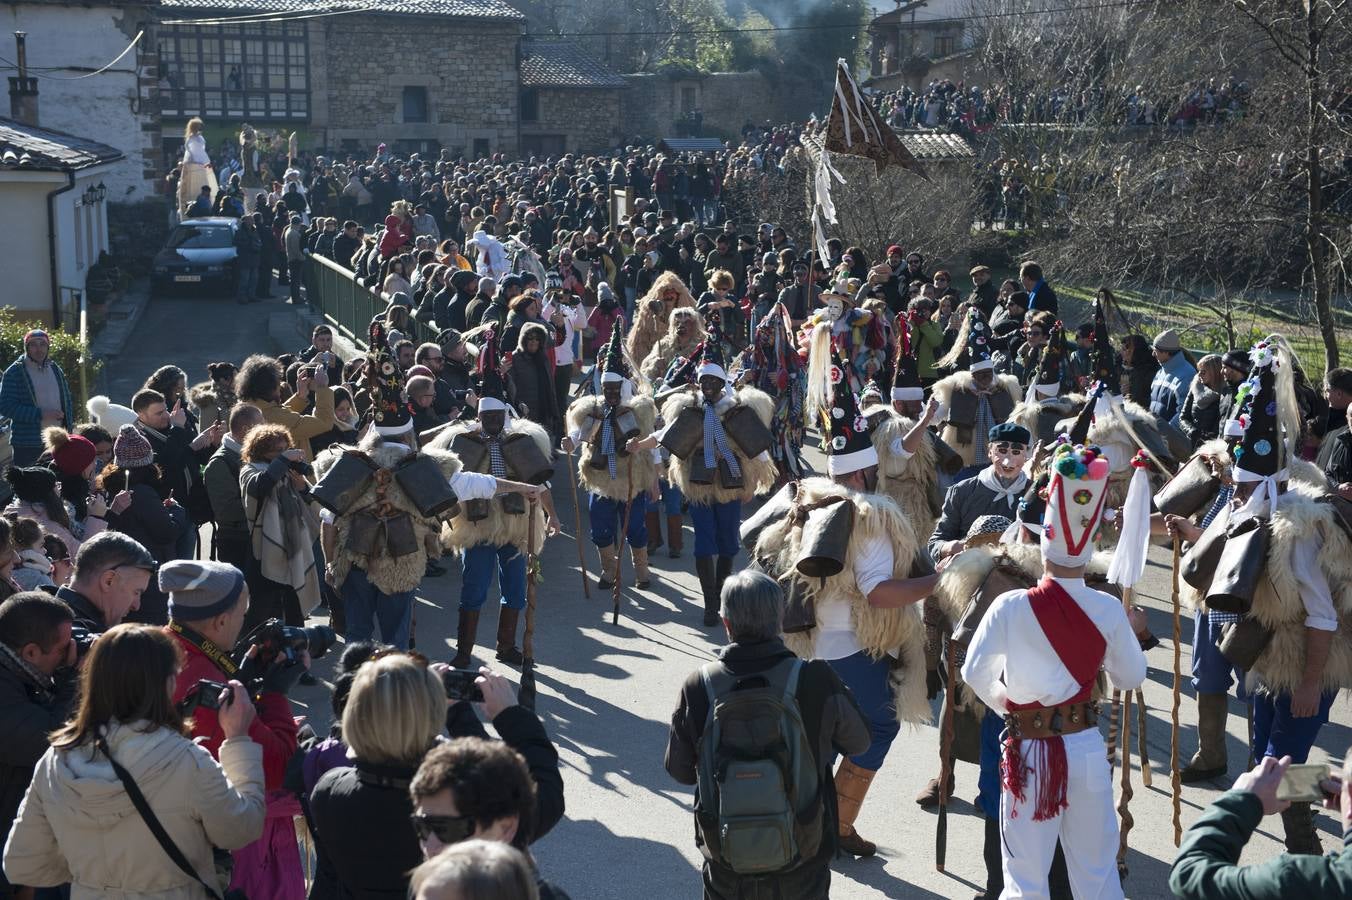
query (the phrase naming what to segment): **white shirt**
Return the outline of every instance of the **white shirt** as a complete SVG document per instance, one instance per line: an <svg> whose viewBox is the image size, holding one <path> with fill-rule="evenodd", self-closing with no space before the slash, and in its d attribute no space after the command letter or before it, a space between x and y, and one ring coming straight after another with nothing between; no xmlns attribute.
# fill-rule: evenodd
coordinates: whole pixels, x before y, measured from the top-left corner
<svg viewBox="0 0 1352 900"><path fill-rule="evenodd" d="M498 485L497 480L493 475L480 473L466 472L462 470L449 478L448 482L459 500L490 499L496 495ZM412 449L404 444L391 441L385 441L384 446L406 449Z"/></svg>
<svg viewBox="0 0 1352 900"><path fill-rule="evenodd" d="M856 654L862 650L857 638L852 618L852 608L848 598L826 594L816 598L817 625L814 642L813 657L826 660L841 659ZM859 549L853 569L854 580L861 592L866 596L881 583L893 577L894 557L891 545L880 535L866 540Z"/></svg>
<svg viewBox="0 0 1352 900"><path fill-rule="evenodd" d="M509 266L504 247L501 242L481 229L474 233L473 240L479 252L477 263L478 274L482 277L490 277L496 281L509 272Z"/></svg>
<svg viewBox="0 0 1352 900"><path fill-rule="evenodd" d="M1066 702L1081 690L1056 653L1033 612L1025 589L1004 593L994 601L972 639L962 671L963 679L984 703L999 715L1008 712L1007 702L1050 706ZM1140 686L1146 677L1146 660L1120 601L1110 595L1088 587L1082 579L1055 578L1104 636L1106 647L1103 666L1116 689L1130 690Z"/></svg>
<svg viewBox="0 0 1352 900"><path fill-rule="evenodd" d="M185 142L182 162L203 165L209 165L210 161L207 151L205 139L198 133L188 138Z"/></svg>
<svg viewBox="0 0 1352 900"><path fill-rule="evenodd" d="M1338 630L1338 618L1327 579L1318 562L1318 555L1323 543L1316 533L1310 533L1295 541L1290 552L1290 566L1296 577L1302 603L1306 612L1305 626L1317 630L1334 631ZM1225 519L1218 526L1224 529L1253 516L1252 512L1243 508L1236 510L1232 504L1227 504L1216 517Z"/></svg>
<svg viewBox="0 0 1352 900"><path fill-rule="evenodd" d="M546 321L551 321L556 308L563 313L564 341L554 347L555 366L565 366L573 364L576 359L574 352L574 334L587 327L587 315L585 307L580 303L575 306L550 302L541 312Z"/></svg>

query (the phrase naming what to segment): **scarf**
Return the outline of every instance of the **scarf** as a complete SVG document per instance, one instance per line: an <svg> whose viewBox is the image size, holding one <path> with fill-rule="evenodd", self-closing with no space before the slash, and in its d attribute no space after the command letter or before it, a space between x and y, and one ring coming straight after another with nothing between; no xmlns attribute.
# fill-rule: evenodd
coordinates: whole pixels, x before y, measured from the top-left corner
<svg viewBox="0 0 1352 900"><path fill-rule="evenodd" d="M320 591L313 549L314 538L319 533L319 522L314 512L289 483L280 482L262 498L255 497L247 487L269 469L267 464L256 462L245 465L241 472L241 483L244 487L245 510L250 526L252 551L264 578L290 587L297 592L303 614L308 615L319 603Z"/></svg>
<svg viewBox="0 0 1352 900"><path fill-rule="evenodd" d="M733 478L738 479L741 474L739 463L729 448L726 435L719 417L716 412L716 403L705 402L704 418L703 451L705 469L713 470L718 456L726 460Z"/></svg>
<svg viewBox="0 0 1352 900"><path fill-rule="evenodd" d="M488 438L488 443L490 471L495 478L502 479L508 477L501 447L501 433Z"/></svg>
<svg viewBox="0 0 1352 900"><path fill-rule="evenodd" d="M993 466L987 466L978 473L977 478L981 485L992 491L995 495L991 502L992 507L1003 500L1011 510L1015 510L1026 489L1028 482L1028 477L1022 470L1008 487L1002 486Z"/></svg>
<svg viewBox="0 0 1352 900"><path fill-rule="evenodd" d="M4 669L15 673L21 680L30 684L39 692L41 703L49 703L55 698L56 686L54 679L44 674L32 666L6 645L0 642L0 669Z"/></svg>
<svg viewBox="0 0 1352 900"><path fill-rule="evenodd" d="M990 403L990 392L981 392L977 394L978 401L973 430L973 460L981 460L986 454L989 431L996 424Z"/></svg>

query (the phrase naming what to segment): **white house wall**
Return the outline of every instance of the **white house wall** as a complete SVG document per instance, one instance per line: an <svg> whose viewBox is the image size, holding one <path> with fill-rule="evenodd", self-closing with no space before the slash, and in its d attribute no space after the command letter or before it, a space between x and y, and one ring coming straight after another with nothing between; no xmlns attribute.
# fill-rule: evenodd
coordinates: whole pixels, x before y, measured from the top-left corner
<svg viewBox="0 0 1352 900"><path fill-rule="evenodd" d="M47 70L53 67L86 67L89 71L106 65L127 47L141 26L142 7L133 6L123 9L100 6L87 7L52 4L0 4L0 57L14 59L13 31L26 31L29 69L38 76L40 126L103 142L122 151L126 158L115 164L105 179L108 201L117 202L140 199L153 189L143 178L143 150L156 151L154 132L142 131L142 123L150 121L135 110L138 86L135 49L108 71L92 77L68 81L81 72ZM10 115L7 102L2 114Z"/></svg>
<svg viewBox="0 0 1352 900"><path fill-rule="evenodd" d="M20 320L36 318L51 322L50 270L48 262L46 197L50 191L66 183L66 175L59 173L0 173L0 233L6 236L6 252L0 264L0 306L15 307Z"/></svg>

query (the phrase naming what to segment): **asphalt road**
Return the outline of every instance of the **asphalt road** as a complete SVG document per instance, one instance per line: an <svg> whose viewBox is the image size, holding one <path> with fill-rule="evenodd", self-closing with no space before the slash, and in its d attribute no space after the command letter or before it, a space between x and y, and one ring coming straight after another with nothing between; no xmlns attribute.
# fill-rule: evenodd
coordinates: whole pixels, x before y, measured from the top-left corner
<svg viewBox="0 0 1352 900"><path fill-rule="evenodd" d="M687 527L685 556L677 560L655 555L652 587L644 592L625 587L619 626L611 625L611 597L595 589L585 598L579 571L572 490L561 461L553 492L565 531L545 545L537 601L538 712L559 749L566 787L567 818L533 849L543 873L579 900L661 900L699 897L698 857L693 838L690 789L675 783L662 768L668 721L685 675L711 658L723 641L721 630L703 628ZM916 808L911 799L938 770L938 739L935 727L904 728L873 786L856 826L881 847L877 858L836 862L832 896L837 898L970 897L983 882L982 821L971 804L976 792L976 768L959 762L949 825L946 874L934 871L935 815ZM1169 788L1170 710L1174 645L1167 553L1157 549L1137 594L1163 644L1150 653L1148 750L1154 775L1152 788L1143 788L1133 745L1134 827L1129 834L1127 897L1168 897L1167 876L1174 851ZM123 355L109 361L108 381L114 400L125 403L154 367L174 361L197 379L206 363L219 358L237 362L250 352L279 350L266 342L266 313L279 305L237 306L229 301L154 300ZM448 575L424 581L417 600L417 648L435 659L452 657L460 577L455 560L448 560ZM1352 714L1341 699L1310 760L1339 759L1348 747ZM1244 853L1244 862L1263 861L1281 852L1281 821L1267 818ZM301 687L294 696L299 710L321 731L331 718L326 689ZM1234 701L1229 725L1230 779L1244 770L1246 725ZM1182 824L1185 829L1228 782L1183 789ZM1185 762L1195 748L1196 707L1184 682L1180 756ZM475 659L491 664L496 615L486 606ZM1317 818L1326 850L1340 846L1337 821L1324 813ZM1190 661L1191 620L1183 619L1182 659L1185 674ZM316 663L316 674L329 675L337 653ZM595 578L596 553L587 545L587 567ZM633 583L626 563L625 584Z"/></svg>

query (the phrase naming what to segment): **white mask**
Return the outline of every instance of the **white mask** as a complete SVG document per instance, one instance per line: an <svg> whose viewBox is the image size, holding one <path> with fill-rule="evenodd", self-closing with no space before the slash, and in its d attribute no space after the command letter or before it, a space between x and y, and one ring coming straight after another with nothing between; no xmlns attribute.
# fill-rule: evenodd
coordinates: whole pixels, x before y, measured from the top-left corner
<svg viewBox="0 0 1352 900"><path fill-rule="evenodd" d="M839 320L844 314L844 305L842 301L834 297L826 300L825 310L825 314L828 321L835 322Z"/></svg>

